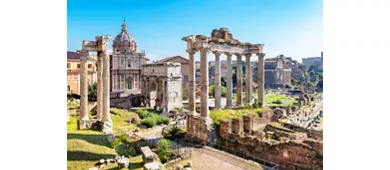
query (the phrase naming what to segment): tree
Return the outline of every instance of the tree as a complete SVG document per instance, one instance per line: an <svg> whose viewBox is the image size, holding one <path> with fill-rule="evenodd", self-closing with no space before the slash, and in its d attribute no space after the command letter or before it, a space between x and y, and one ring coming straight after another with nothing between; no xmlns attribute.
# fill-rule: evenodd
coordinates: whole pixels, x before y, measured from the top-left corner
<svg viewBox="0 0 390 170"><path fill-rule="evenodd" d="M157 154L162 162L166 162L171 155L171 150L172 146L170 141L166 139L161 139L160 141L159 139L158 145Z"/></svg>
<svg viewBox="0 0 390 170"><path fill-rule="evenodd" d="M226 79L223 77L221 77L221 86L222 86L226 87L227 85Z"/></svg>
<svg viewBox="0 0 390 170"><path fill-rule="evenodd" d="M97 99L97 82L93 83L92 85L88 85L88 98L91 100L96 101Z"/></svg>

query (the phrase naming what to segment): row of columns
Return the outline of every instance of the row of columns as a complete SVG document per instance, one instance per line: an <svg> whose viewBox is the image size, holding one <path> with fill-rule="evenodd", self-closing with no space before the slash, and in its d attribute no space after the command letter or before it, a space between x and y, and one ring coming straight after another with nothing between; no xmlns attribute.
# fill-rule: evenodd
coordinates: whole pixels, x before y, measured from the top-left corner
<svg viewBox="0 0 390 170"><path fill-rule="evenodd" d="M201 59L200 63L201 81L201 108L200 112L202 117L208 117L208 78L209 80L208 71L208 62L207 57L208 49L204 48L199 48ZM198 51L194 50L186 50L189 54L189 83L190 87L189 100L189 114L192 115L196 112L195 91L195 70L196 72L195 63L195 58L194 54ZM215 93L215 109L221 109L221 76L220 59L221 53L216 51L212 52L215 56L215 73L214 77ZM264 106L263 105L264 96L263 98L264 89L264 53L257 53L258 59L258 101L257 101L260 106ZM237 61L237 70L236 75L237 77L236 82L237 86L236 97L236 105L239 106L243 105L242 92L242 54L236 53ZM228 109L233 107L232 100L232 53L226 52L227 60L227 101L226 105ZM250 57L253 55L248 53L245 54L246 60L246 96L245 103L251 104L252 88L252 71Z"/></svg>
<svg viewBox="0 0 390 170"><path fill-rule="evenodd" d="M110 74L109 57L108 53L103 52L98 50L97 57L97 119L106 124L112 125L112 121L110 115ZM89 120L89 114L88 116L89 111L88 106L88 84L87 63L89 55L89 51L81 50L77 51L80 56L81 61L80 72L80 120L85 122ZM110 133L110 128L106 129L106 133ZM84 126L80 128L85 128Z"/></svg>

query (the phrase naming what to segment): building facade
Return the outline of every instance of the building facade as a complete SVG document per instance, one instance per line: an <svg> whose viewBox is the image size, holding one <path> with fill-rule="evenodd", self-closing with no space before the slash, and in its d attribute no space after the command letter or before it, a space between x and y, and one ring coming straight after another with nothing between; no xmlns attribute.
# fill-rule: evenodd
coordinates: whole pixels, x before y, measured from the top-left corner
<svg viewBox="0 0 390 170"><path fill-rule="evenodd" d="M307 65L307 68L309 68L309 66L313 66L318 70L323 70L323 52L321 52L321 57L315 57L303 58L302 61L303 64Z"/></svg>
<svg viewBox="0 0 390 170"><path fill-rule="evenodd" d="M142 83L141 90L144 101L143 100L144 105L167 112L171 110L176 107L182 107L182 80L181 63L165 62L158 63L145 64L142 68Z"/></svg>
<svg viewBox="0 0 390 170"><path fill-rule="evenodd" d="M132 35L128 33L127 29L127 25L123 22L121 32L117 35L113 41L113 51L111 59L111 65L112 63L111 72L111 88L113 92L118 91L129 91L133 93L140 93L141 79L141 75L142 65L147 63L148 58L145 58L145 51L137 52L137 45L135 40Z"/></svg>
<svg viewBox="0 0 390 170"><path fill-rule="evenodd" d="M292 73L291 68L290 61L283 56L284 55L279 55L279 56L275 58L267 59L264 61L264 78L265 88L276 88L280 87L282 88L286 86L287 85L291 85L291 75Z"/></svg>
<svg viewBox="0 0 390 170"><path fill-rule="evenodd" d="M68 51L67 54L67 92L80 95L80 66L81 68L80 58L79 54L75 52ZM97 73L96 66L94 61L88 61L87 63L88 83L88 84L92 84L97 81Z"/></svg>

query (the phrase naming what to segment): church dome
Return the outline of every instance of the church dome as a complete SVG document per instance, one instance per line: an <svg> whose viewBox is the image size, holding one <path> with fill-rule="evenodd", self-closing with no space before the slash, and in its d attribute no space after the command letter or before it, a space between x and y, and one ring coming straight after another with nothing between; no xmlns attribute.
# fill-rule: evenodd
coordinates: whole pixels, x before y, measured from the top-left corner
<svg viewBox="0 0 390 170"><path fill-rule="evenodd" d="M122 25L122 29L120 33L116 36L113 42L113 48L115 53L121 52L128 53L128 52L132 53L136 52L136 42L132 35L127 32L127 26L124 21L124 23Z"/></svg>

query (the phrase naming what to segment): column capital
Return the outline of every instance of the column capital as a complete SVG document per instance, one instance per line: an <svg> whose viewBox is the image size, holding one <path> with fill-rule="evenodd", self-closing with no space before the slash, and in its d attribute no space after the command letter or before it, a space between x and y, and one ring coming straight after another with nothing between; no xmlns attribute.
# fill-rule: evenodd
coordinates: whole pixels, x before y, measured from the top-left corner
<svg viewBox="0 0 390 170"><path fill-rule="evenodd" d="M264 57L265 55L265 53L257 53L256 55L260 57Z"/></svg>
<svg viewBox="0 0 390 170"><path fill-rule="evenodd" d="M246 57L251 57L253 55L251 53L247 53L243 55Z"/></svg>
<svg viewBox="0 0 390 170"><path fill-rule="evenodd" d="M240 53L234 53L235 56L240 57L243 55Z"/></svg>
<svg viewBox="0 0 390 170"><path fill-rule="evenodd" d="M87 57L89 55L89 51L85 50L77 50L76 52L78 53L80 57Z"/></svg>
<svg viewBox="0 0 390 170"><path fill-rule="evenodd" d="M190 54L195 54L198 50L191 49L187 49L186 52Z"/></svg>
<svg viewBox="0 0 390 170"><path fill-rule="evenodd" d="M232 56L232 53L228 52L223 53L227 56Z"/></svg>
<svg viewBox="0 0 390 170"><path fill-rule="evenodd" d="M216 56L220 56L222 53L218 51L213 51L212 53Z"/></svg>

